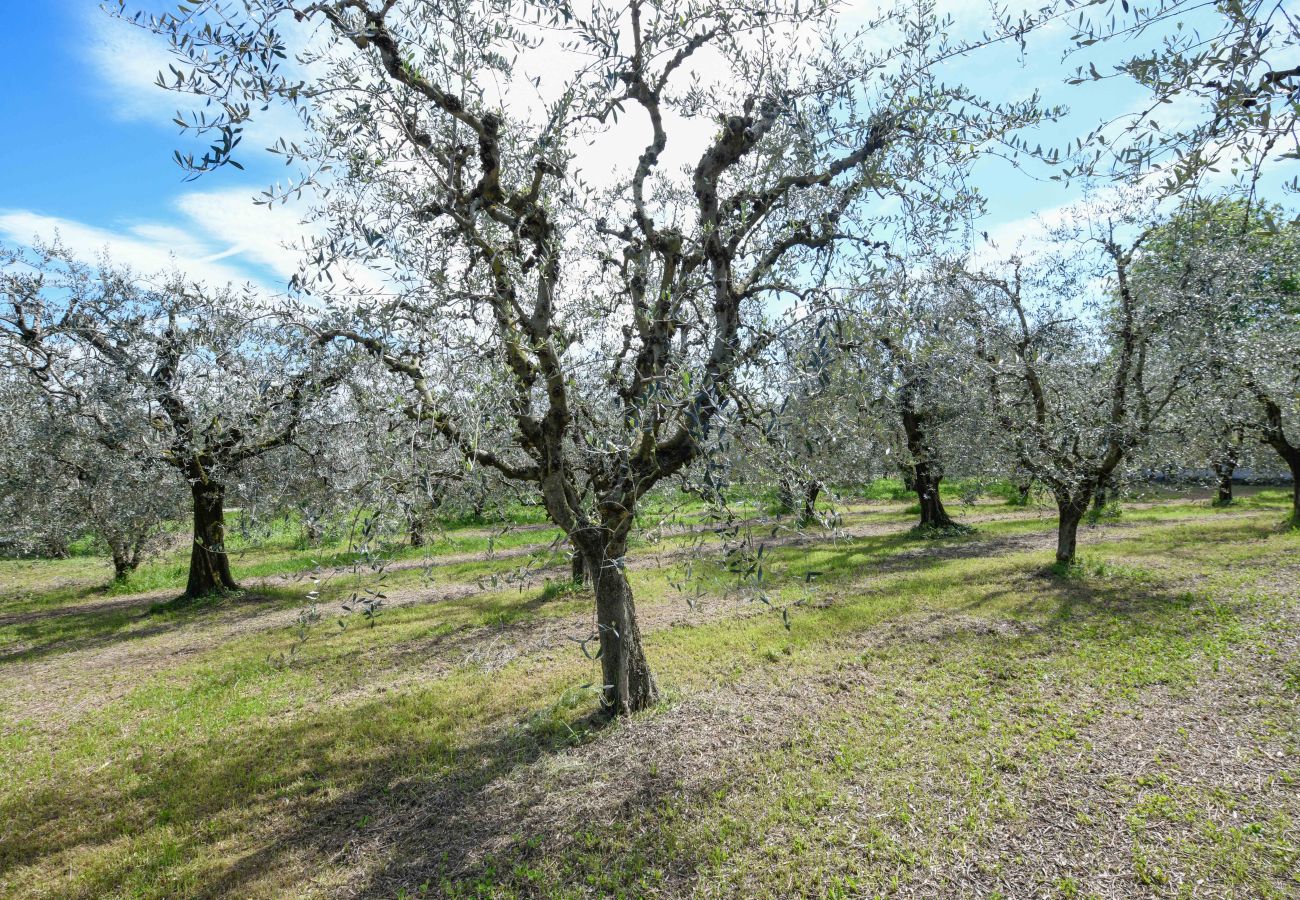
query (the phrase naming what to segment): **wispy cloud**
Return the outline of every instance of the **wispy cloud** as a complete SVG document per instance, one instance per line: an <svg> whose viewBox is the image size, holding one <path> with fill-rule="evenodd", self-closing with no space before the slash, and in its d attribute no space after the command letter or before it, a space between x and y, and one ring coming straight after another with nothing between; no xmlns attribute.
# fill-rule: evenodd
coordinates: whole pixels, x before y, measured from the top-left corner
<svg viewBox="0 0 1300 900"><path fill-rule="evenodd" d="M19 245L58 239L71 253L88 260L104 255L143 274L178 269L191 278L215 284L251 282L266 290L282 289L297 269L300 254L292 249L308 232L296 211L282 206L269 209L255 205L246 190L183 193L175 202L176 215L167 220L127 222L111 227L43 214L30 210L0 210L0 236Z"/></svg>
<svg viewBox="0 0 1300 900"><path fill-rule="evenodd" d="M78 53L96 77L95 85L113 115L124 121L152 123L163 129L174 128L173 119L199 104L199 98L169 90L158 85L160 74L169 83L175 80L172 65L188 75L189 68L174 55L166 39L132 23L108 14L92 5L83 18L84 41L78 48ZM243 156L271 145L279 139L294 140L302 137L303 129L296 115L286 107L277 104L265 111L259 110L243 129ZM178 136L178 145L185 145L186 139Z"/></svg>
<svg viewBox="0 0 1300 900"><path fill-rule="evenodd" d="M177 105L176 95L158 86L156 82L159 72L166 72L169 64L174 62L166 43L144 30L92 7L87 11L84 27L89 37L84 50L86 61L98 76L97 83L114 114L121 119L133 121L153 121L163 126L174 116Z"/></svg>

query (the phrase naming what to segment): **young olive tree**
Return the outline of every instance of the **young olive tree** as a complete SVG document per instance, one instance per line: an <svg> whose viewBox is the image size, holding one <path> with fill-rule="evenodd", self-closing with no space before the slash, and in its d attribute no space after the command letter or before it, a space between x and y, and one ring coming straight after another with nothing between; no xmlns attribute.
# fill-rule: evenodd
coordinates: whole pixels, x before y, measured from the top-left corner
<svg viewBox="0 0 1300 900"><path fill-rule="evenodd" d="M945 509L940 493L945 471L945 457L957 451L957 446L943 446L946 435L967 429L951 427L967 415L970 386L964 376L970 371L954 340L954 327L961 319L943 267L918 256L914 258L892 257L886 268L860 280L852 295L862 336L859 354L863 376L875 376L878 404L888 411L900 438L898 465L905 469L905 484L916 494L920 511L919 532L949 533L961 528Z"/></svg>
<svg viewBox="0 0 1300 900"><path fill-rule="evenodd" d="M23 552L47 552L52 548L65 548L74 540L93 536L109 553L117 582L125 580L158 545L164 525L183 509L181 482L155 459L148 427L121 411L115 383L101 371L80 391L55 395L35 388L27 379L5 378L0 384L0 403L8 425L0 442L0 546Z"/></svg>
<svg viewBox="0 0 1300 900"><path fill-rule="evenodd" d="M1116 478L1123 464L1148 442L1159 419L1188 378L1190 362L1153 352L1153 343L1172 328L1186 310L1189 295L1160 286L1137 284L1133 276L1134 261L1150 234L1149 230L1124 243L1117 222L1082 222L1057 235L1052 258L1031 265L1013 257L1002 273L972 272L962 278L962 288L971 305L975 352L987 378L989 413L1000 429L1006 451L1022 469L1051 490L1059 511L1056 562L1066 567L1075 561L1078 527L1094 498Z"/></svg>
<svg viewBox="0 0 1300 900"><path fill-rule="evenodd" d="M89 267L55 245L29 254L10 252L0 282L5 312L0 313L0 340L10 365L24 370L32 382L55 397L74 397L83 406L108 383L117 397L113 408L122 420L99 423L104 430L150 428L155 461L175 469L190 487L193 513L193 540L186 595L194 597L237 588L226 551L225 503L228 490L251 460L286 446L303 422L313 401L333 388L346 369L321 347L305 347L305 338L286 325L286 315L252 292L208 289L171 274L147 281L107 263Z"/></svg>
<svg viewBox="0 0 1300 900"><path fill-rule="evenodd" d="M317 344L350 341L408 380L412 410L475 465L535 489L551 519L566 533L593 577L605 711L625 715L653 704L658 693L644 651L623 560L639 502L656 485L684 471L735 411L747 368L771 341L763 309L782 296L801 296L839 244L880 240L883 219L872 217L867 200L884 197L941 207L954 172L1040 115L1034 98L1002 109L938 81L935 65L969 49L950 45L928 6L882 12L869 30L888 45L881 51L838 29L830 3L762 0L595 3L583 14L562 3L498 0L448 4L426 0L253 1L209 6L204 16L156 16L150 26L169 35L189 70L178 84L221 103L220 139L204 159L182 158L198 170L224 163L250 110L273 100L294 103L312 137L281 151L329 171L320 259L370 265L392 288L381 298L348 297L319 332ZM289 21L320 26L325 48L301 59L305 83L283 75L279 67Z"/></svg>

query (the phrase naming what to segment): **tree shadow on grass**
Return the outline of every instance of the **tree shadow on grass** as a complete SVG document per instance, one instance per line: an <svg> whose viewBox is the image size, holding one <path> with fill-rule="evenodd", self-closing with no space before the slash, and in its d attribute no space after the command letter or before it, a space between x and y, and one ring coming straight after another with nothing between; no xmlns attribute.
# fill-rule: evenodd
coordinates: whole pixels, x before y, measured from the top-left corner
<svg viewBox="0 0 1300 900"><path fill-rule="evenodd" d="M673 798L689 805L699 798L706 809L709 780L687 786L642 762L656 740L643 735L629 746L620 746L617 729L579 751L536 740L521 750L517 736L478 743L462 754L456 774L378 779L360 786L314 820L305 822L249 863L250 871L264 871L269 857L304 849L363 873L349 888L362 896L394 896L401 888L413 893L427 883L430 897L452 890L499 889L527 894L543 892L533 880L543 860L553 863L548 874L596 893L635 888L641 872L659 869L689 885L703 862L700 851L665 839L675 815L661 804ZM972 635L987 644L991 660L1020 640L1047 641L1042 652L1079 657L1080 677L1086 677L1091 654L1077 642L1096 641L1106 650L1098 658L1125 669L1105 676L1123 684L1146 684L1181 678L1196 670L1195 650L1179 650L1182 637L1203 632L1206 598L1175 582L1135 581L1124 576L1064 578L1024 570L1011 586L999 587L1007 572L988 573L989 586L965 611L1017 615L1039 623L1034 628L986 629L968 620L950 629L935 621L934 634L899 633L897 640L947 641ZM1012 535L1007 537L959 539L933 552L882 561L883 568L926 575L951 560L1006 552L1040 536ZM589 786L563 785L557 795L566 815L532 814L541 786L530 792L527 768L555 754L572 754ZM370 816L382 835L346 837L347 827ZM897 550L910 541L892 536L876 541L880 548ZM867 634L874 628L869 617L843 622ZM617 784L607 791L594 786L613 776ZM238 892L242 881L225 881L223 890ZM842 613L833 607L820 614L833 618ZM1169 658L1157 658L1159 648L1170 649Z"/></svg>
<svg viewBox="0 0 1300 900"><path fill-rule="evenodd" d="M49 779L33 791L9 796L0 806L0 873L59 855L101 849L78 888L87 895L129 894L150 886L151 869L164 885L178 859L201 858L198 897L232 897L345 872L365 880L360 893L392 897L397 885L459 877L480 867L496 848L514 853L527 797L512 793L511 784L528 794L536 780L517 776L518 770L606 735L589 696L556 718L545 711L527 718L464 708L456 691L440 694L436 687L409 696L299 714L292 721L237 733L218 732L205 742L122 760L90 779ZM592 796L599 819L646 805L675 786L672 779L636 766L612 767L621 777L617 791ZM529 824L525 853L573 839L574 821L563 816ZM132 848L103 849L128 835L148 849L156 836L174 847L170 862ZM207 848L231 841L253 850L232 858L228 849L213 853Z"/></svg>
<svg viewBox="0 0 1300 900"><path fill-rule="evenodd" d="M268 880L281 886L350 874L349 893L387 897L430 881L430 896L439 896L443 879L471 884L480 873L530 894L529 863L554 853L576 868L571 877L596 892L635 883L639 867L654 865L688 882L701 863L693 848L664 849L654 843L672 816L656 812L657 803L675 797L689 803L709 782L683 788L675 773L648 765L645 736L620 727L586 735L591 743L573 749L573 732L587 728L577 704L552 715L544 705L555 700L556 688L521 669L501 674L479 673L352 705L299 710L286 720L267 719L256 727L216 729L201 744L185 738L163 752L123 756L90 779L51 780L0 803L0 872L56 855L168 830L181 856L200 859L200 896L244 896ZM1109 623L1106 637L1134 641L1151 629L1194 631L1199 623L1190 612L1199 599L1161 582L1136 585L1122 578L1051 578L1024 571L1008 586L1005 571L984 575L990 582L971 603L952 612L1033 616L1053 638L1086 639L1090 622ZM928 576L949 560L1004 553L1025 535L960 539L920 554L868 563L869 572L905 570ZM119 862L97 861L87 893L129 893L146 863L122 847ZM569 767L563 808L537 811L547 798L537 776L549 758ZM867 635L877 622L871 616L832 607L815 614ZM861 547L846 547L836 573L861 575ZM899 550L918 543L900 535L870 539L880 551ZM964 632L937 628L932 636L900 632L896 640L948 639ZM589 854L580 849L588 822L603 841ZM993 643L1024 638L1024 632L978 632ZM209 849L224 843L253 849L231 858L229 849ZM511 702L499 699L510 688L520 692ZM162 875L172 863L154 861Z"/></svg>
<svg viewBox="0 0 1300 900"><path fill-rule="evenodd" d="M542 765L545 758L572 752L564 738L522 739L516 734L498 733L496 737L465 746L458 754L467 764L444 774L377 775L294 822L293 829L240 860L214 880L204 896L238 896L286 859L305 866L340 866L353 876L346 893L353 896L392 897L404 889L412 896L442 896L446 885L471 885L485 877L496 887L512 884L527 892L529 863L573 847L588 827L614 834L639 813L652 809L665 797L683 793L674 779L631 760L621 767L597 765L583 777L583 783L566 785L561 794L573 793L575 804L539 813L544 797L530 770ZM618 770L619 783L610 791L593 789L589 779L606 776ZM621 883L628 875L626 854L611 879ZM677 865L688 863L684 853Z"/></svg>
<svg viewBox="0 0 1300 900"><path fill-rule="evenodd" d="M224 597L173 605L158 602L159 597L132 598L131 602L107 602L0 618L0 629L8 634L16 648L0 647L0 664L30 662L61 653L103 649L168 633L201 622L217 614L235 622L261 615L269 610L299 602L299 598L258 591L246 591Z"/></svg>

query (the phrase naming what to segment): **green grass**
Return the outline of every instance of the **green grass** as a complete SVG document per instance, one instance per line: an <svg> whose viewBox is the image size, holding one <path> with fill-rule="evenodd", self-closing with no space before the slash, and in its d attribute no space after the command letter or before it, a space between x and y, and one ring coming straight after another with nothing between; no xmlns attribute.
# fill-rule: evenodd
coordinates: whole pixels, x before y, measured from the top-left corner
<svg viewBox="0 0 1300 900"><path fill-rule="evenodd" d="M303 643L293 620L306 585L287 583L205 603L97 608L102 567L87 559L0 565L21 580L21 594L0 604L0 615L50 614L1 628L0 688L0 893L7 896L124 897L328 895L369 885L374 894L420 896L871 896L903 891L992 894L1005 879L1035 896L1184 891L1278 897L1295 891L1299 671L1280 648L1296 638L1296 599L1275 587L1300 550L1300 535L1278 527L1285 494L1223 510L1187 500L1125 510L1119 521L1086 528L1080 564L1062 578L1046 572L1051 552L1017 543L1049 536L1050 519L997 504L977 533L919 539L901 509L850 508L845 523L888 527L869 537L769 549L761 590L788 619L744 599L717 562L693 561L688 584L702 592L693 615L674 586L686 578L680 561L631 573L664 703L631 726L594 727L596 665L565 638L590 623L591 597L556 571L523 587L503 580L527 559L474 560L392 572L388 590L416 592L483 580L479 593L383 610L372 627L333 615L340 598L367 578L343 575L328 583ZM1250 784L1194 770L1196 702L1242 684L1238 746L1284 754L1252 765ZM1120 829L1119 881L1091 882L1088 866L1029 856L1042 810L1067 818L1082 847L1105 847ZM1137 769L1115 764L1099 782L1088 767L1155 710L1172 717ZM241 577L291 571L303 558L285 548L245 552ZM942 878L970 872L987 891ZM1028 889L1026 877L1051 868L1051 879Z"/></svg>

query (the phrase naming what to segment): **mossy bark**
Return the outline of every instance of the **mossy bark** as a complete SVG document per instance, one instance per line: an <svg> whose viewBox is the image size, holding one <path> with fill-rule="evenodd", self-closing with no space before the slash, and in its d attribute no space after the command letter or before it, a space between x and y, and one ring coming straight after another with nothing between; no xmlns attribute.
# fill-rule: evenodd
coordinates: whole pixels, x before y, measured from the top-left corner
<svg viewBox="0 0 1300 900"><path fill-rule="evenodd" d="M225 544L224 503L224 486L210 480L196 480L192 485L194 517L193 545L185 596L198 597L239 589L233 577Z"/></svg>

